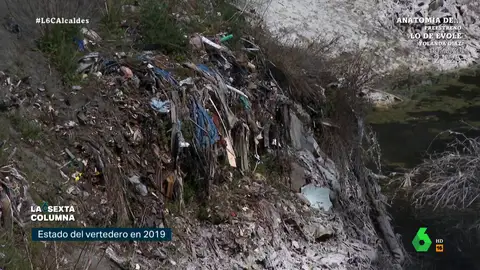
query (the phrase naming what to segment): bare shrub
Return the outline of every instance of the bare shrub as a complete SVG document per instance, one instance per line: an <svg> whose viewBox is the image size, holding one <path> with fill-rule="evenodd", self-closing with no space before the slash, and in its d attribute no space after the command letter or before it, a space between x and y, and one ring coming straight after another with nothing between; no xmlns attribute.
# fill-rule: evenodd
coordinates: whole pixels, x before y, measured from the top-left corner
<svg viewBox="0 0 480 270"><path fill-rule="evenodd" d="M451 135L455 135L454 141L449 144L445 152L433 155L423 163L415 168L411 174L418 180L417 185L413 187L413 192L412 196L414 205L418 207L431 206L435 209L441 208L465 210L472 206L478 201L480 194L480 138L467 138L464 134L451 131L446 131Z"/></svg>
<svg viewBox="0 0 480 270"><path fill-rule="evenodd" d="M363 118L370 105L358 96L361 89L373 82L375 74L373 65L366 52L360 51L353 53L345 53L332 58L333 50L337 45L337 40L319 40L309 43L294 41L286 44L280 43L278 38L262 29L256 28L253 35L262 49L270 63L272 67L264 69L271 71L269 75L275 78L284 89L285 94L306 108L310 109L312 117L320 126L323 119L332 123L337 129L322 128L321 140L323 149L330 149L332 154L340 153L339 149L350 149L353 144L359 144L358 137L364 137L365 127L363 123ZM338 84L332 89L331 84ZM282 74L273 74L277 71Z"/></svg>

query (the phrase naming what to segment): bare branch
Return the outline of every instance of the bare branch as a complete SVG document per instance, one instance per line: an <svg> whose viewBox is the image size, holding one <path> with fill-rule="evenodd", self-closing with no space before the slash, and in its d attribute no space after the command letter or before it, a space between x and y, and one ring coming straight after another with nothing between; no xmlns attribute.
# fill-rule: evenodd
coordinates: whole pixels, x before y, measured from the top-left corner
<svg viewBox="0 0 480 270"><path fill-rule="evenodd" d="M451 131L446 131L450 134L456 137L453 142L449 144L446 151L440 154L436 154L432 156L422 164L415 168L410 174L421 181L414 188L413 194L414 204L418 207L429 205L434 207L434 209L441 208L459 209L463 210L468 208L478 201L480 194L480 138L467 138L464 134Z"/></svg>

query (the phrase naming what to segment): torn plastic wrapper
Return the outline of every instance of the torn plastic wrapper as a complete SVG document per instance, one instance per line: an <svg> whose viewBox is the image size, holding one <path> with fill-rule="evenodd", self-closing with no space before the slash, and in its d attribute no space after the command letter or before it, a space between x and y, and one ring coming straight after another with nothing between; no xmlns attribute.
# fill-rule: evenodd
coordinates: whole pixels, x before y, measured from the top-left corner
<svg viewBox="0 0 480 270"><path fill-rule="evenodd" d="M190 86L194 85L194 81L193 78L189 77L179 82L179 86L182 86L186 85Z"/></svg>
<svg viewBox="0 0 480 270"><path fill-rule="evenodd" d="M251 106L248 100L248 99L243 96L240 96L240 100L242 103L242 104L246 110L250 110L251 108Z"/></svg>
<svg viewBox="0 0 480 270"><path fill-rule="evenodd" d="M224 37L220 38L220 42L222 42L222 43L232 39L233 38L233 34L228 34L230 35L222 36Z"/></svg>
<svg viewBox="0 0 480 270"><path fill-rule="evenodd" d="M100 36L94 31L86 28L82 28L81 30L82 34L86 36L89 39L93 41L98 42L102 40Z"/></svg>
<svg viewBox="0 0 480 270"><path fill-rule="evenodd" d="M121 66L120 69L122 72L125 78L131 78L133 77L133 73L131 69L125 66Z"/></svg>
<svg viewBox="0 0 480 270"><path fill-rule="evenodd" d="M239 131L236 137L235 144L237 152L239 155L241 169L244 173L245 172L249 171L249 161L248 157L249 151L249 141L250 131L247 124L243 124L239 126Z"/></svg>
<svg viewBox="0 0 480 270"><path fill-rule="evenodd" d="M93 68L98 61L100 54L97 52L92 52L94 53L90 53L81 58L78 62L78 66L76 72L79 73L83 73L87 72L92 71Z"/></svg>
<svg viewBox="0 0 480 270"><path fill-rule="evenodd" d="M207 65L203 64L197 64L196 66L203 72L210 76L215 77L215 72L210 69Z"/></svg>
<svg viewBox="0 0 480 270"><path fill-rule="evenodd" d="M173 161L175 169L177 165L177 161L180 151L181 148L185 148L190 146L191 145L187 142L186 142L183 136L181 129L181 122L178 118L177 112L177 108L174 101L170 101L170 108L171 112L170 114L172 125L171 141L170 144L171 154ZM174 96L173 94L172 99L176 100L175 95Z"/></svg>
<svg viewBox="0 0 480 270"><path fill-rule="evenodd" d="M182 124L180 120L179 119L177 125L178 123L179 132L178 130L179 144L180 148L186 148L190 146L190 144L185 140L182 132L181 131L181 124Z"/></svg>
<svg viewBox="0 0 480 270"><path fill-rule="evenodd" d="M112 60L106 60L102 62L101 72L105 75L110 75L108 74L116 73L119 68L120 68L120 64L116 61Z"/></svg>
<svg viewBox="0 0 480 270"><path fill-rule="evenodd" d="M226 151L229 164L231 167L235 168L237 167L236 160L236 155L234 151L233 145L230 132L226 127L224 121L220 117L219 115L220 113L218 109L212 99L210 98L209 100L216 111L218 120L219 123L215 123L215 126L220 126L220 122L223 128L224 129L218 128L220 134L225 142Z"/></svg>
<svg viewBox="0 0 480 270"><path fill-rule="evenodd" d="M212 47L218 50L224 51L228 51L228 49L227 49L221 45L217 44L214 42L203 36L200 36L202 41L206 44L207 44Z"/></svg>
<svg viewBox="0 0 480 270"><path fill-rule="evenodd" d="M248 96L246 94L239 90L231 86L227 85L226 84L227 89L228 89L238 94L239 94L245 98L248 99Z"/></svg>
<svg viewBox="0 0 480 270"><path fill-rule="evenodd" d="M152 65L153 66L153 70L155 74L155 75L160 76L165 80L171 84L174 85L178 85L177 81L174 79L170 72L164 70L159 68Z"/></svg>
<svg viewBox="0 0 480 270"><path fill-rule="evenodd" d="M85 44L84 40L79 39L75 37L74 40L74 41L77 46L79 51L81 52L85 51Z"/></svg>
<svg viewBox="0 0 480 270"><path fill-rule="evenodd" d="M227 121L230 129L234 127L238 120L238 119L235 115L230 109L227 103L226 94L228 90L228 86L225 84L223 80L219 74L217 74L216 77L218 85L218 88L215 88L216 93L221 102L222 108L226 114L227 116Z"/></svg>
<svg viewBox="0 0 480 270"><path fill-rule="evenodd" d="M171 101L168 100L164 101L154 98L152 98L151 103L151 107L155 110L162 113L169 113L171 108Z"/></svg>

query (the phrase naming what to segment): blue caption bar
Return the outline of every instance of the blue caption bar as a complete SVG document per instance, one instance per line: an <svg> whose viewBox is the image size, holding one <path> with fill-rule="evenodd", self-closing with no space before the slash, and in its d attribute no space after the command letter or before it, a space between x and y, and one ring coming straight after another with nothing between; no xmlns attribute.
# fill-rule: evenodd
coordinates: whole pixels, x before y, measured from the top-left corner
<svg viewBox="0 0 480 270"><path fill-rule="evenodd" d="M32 241L172 241L172 232L170 228L32 228Z"/></svg>

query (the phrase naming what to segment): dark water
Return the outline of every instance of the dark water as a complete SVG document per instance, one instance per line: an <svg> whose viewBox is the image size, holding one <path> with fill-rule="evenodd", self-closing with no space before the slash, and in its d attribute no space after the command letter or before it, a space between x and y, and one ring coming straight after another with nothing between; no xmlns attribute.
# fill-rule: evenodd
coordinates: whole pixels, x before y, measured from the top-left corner
<svg viewBox="0 0 480 270"><path fill-rule="evenodd" d="M426 155L426 151L433 152L442 152L451 138L434 139L440 131L449 129L463 132L469 136L475 137L480 136L480 131L473 130L462 122L466 122L476 127L480 126L480 75L476 74L461 76L451 85L445 85L428 96L420 97L413 110L402 115L414 120L407 121L400 119L387 123L371 124L377 134L382 150L383 157L387 164L386 171L398 169L399 166L411 168L419 164ZM480 269L480 231L464 231L464 227L469 227L480 214L468 214L452 212L433 212L427 209L420 212L412 208L407 200L402 196L396 196L397 199L393 200L390 212L394 218L395 232L401 235L405 247L414 261L405 269L414 270L437 270L458 269L473 270ZM411 243L419 227L428 227L427 232L434 243L428 252L420 254L415 252ZM435 241L438 237L444 240L444 253L435 253ZM452 104L452 100L461 101L463 105L452 110L447 104ZM441 103L445 102L444 109Z"/></svg>

